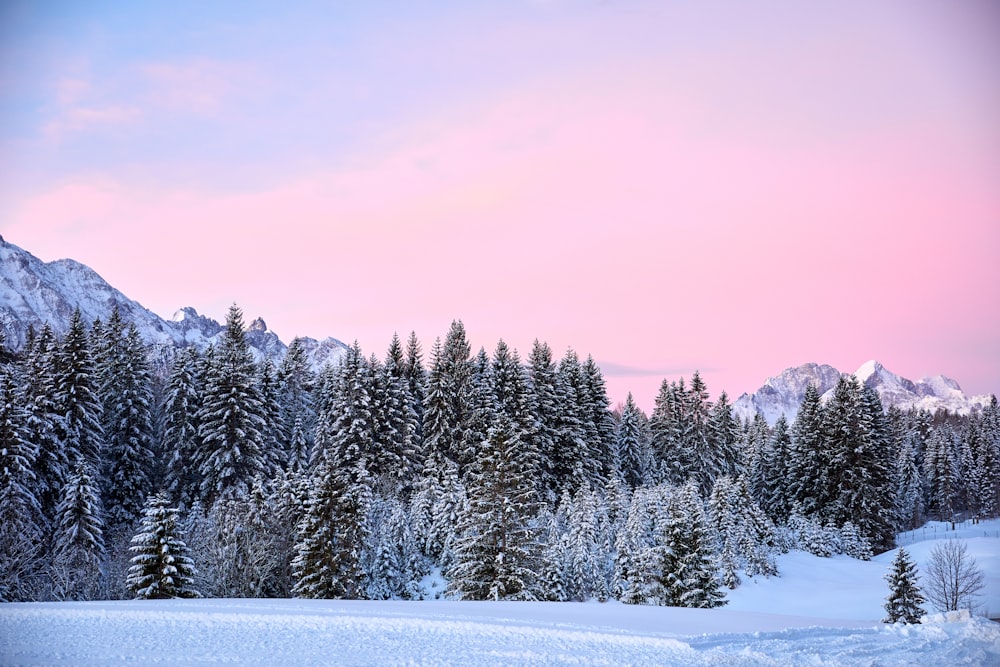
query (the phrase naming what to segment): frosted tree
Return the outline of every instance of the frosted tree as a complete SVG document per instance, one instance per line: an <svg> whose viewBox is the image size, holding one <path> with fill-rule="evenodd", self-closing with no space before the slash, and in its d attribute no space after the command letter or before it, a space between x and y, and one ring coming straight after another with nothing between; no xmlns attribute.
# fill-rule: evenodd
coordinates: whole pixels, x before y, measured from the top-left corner
<svg viewBox="0 0 1000 667"><path fill-rule="evenodd" d="M44 528L48 529L54 520L62 488L70 473L66 451L62 440L59 435L64 429L62 425L63 418L55 404L54 338L51 328L46 323L37 337L29 336L23 358L18 367L21 386L21 398L19 402L23 407L23 439L37 447L37 453L32 466L35 476L33 487L42 512Z"/></svg>
<svg viewBox="0 0 1000 667"><path fill-rule="evenodd" d="M276 369L272 361L266 358L256 366L256 382L257 392L260 399L260 413L263 425L261 429L262 443L261 447L266 479L275 479L287 468L286 454L287 448L285 441L286 431L281 401L281 387Z"/></svg>
<svg viewBox="0 0 1000 667"><path fill-rule="evenodd" d="M666 484L653 487L639 487L632 496L625 521L615 540L615 557L611 591L620 601L630 604L668 604L661 561L664 546L662 534L668 520L670 499L676 490Z"/></svg>
<svg viewBox="0 0 1000 667"><path fill-rule="evenodd" d="M768 577L778 573L773 555L774 535L775 530L773 525L751 496L745 480L741 478L735 482L726 476L716 478L708 503L708 517L717 537L723 562L723 572L726 585L734 589L740 582L735 570L742 569L750 576L762 574Z"/></svg>
<svg viewBox="0 0 1000 667"><path fill-rule="evenodd" d="M651 458L648 435L645 428L645 417L642 412L635 404L632 394L628 393L617 430L616 439L617 456L620 474L624 482L632 489L636 488L642 484L649 468Z"/></svg>
<svg viewBox="0 0 1000 667"><path fill-rule="evenodd" d="M152 464L152 383L144 346L135 324L130 324L123 332L118 325L108 327L104 334L106 338L117 336L120 340L107 342L101 363L104 367L100 392L103 398L103 420L107 451L104 476L104 502L107 512L107 523L110 534L131 529L139 517L150 485L149 475Z"/></svg>
<svg viewBox="0 0 1000 667"><path fill-rule="evenodd" d="M554 449L558 436L556 425L558 421L558 399L556 391L556 368L553 362L551 349L547 344L539 342L536 338L533 344L528 367L531 402L535 410L537 428L536 439L539 458L539 484L544 491L546 500L554 504L557 484L555 477Z"/></svg>
<svg viewBox="0 0 1000 667"><path fill-rule="evenodd" d="M309 366L301 338L296 337L290 344L278 370L278 379L280 389L283 433L284 455L288 471L299 472L305 470L308 465L315 429L316 415L314 394L316 378Z"/></svg>
<svg viewBox="0 0 1000 667"><path fill-rule="evenodd" d="M73 471L63 489L62 499L57 507L55 528L52 539L53 549L50 572L52 580L53 594L57 599L88 599L94 596L99 587L105 556L104 525L104 513L97 485L89 463L78 457Z"/></svg>
<svg viewBox="0 0 1000 667"><path fill-rule="evenodd" d="M897 555L892 564L890 572L885 576L890 588L890 592L884 607L888 615L881 622L888 623L918 623L925 612L921 605L926 601L918 585L919 578L916 567L903 548L899 548Z"/></svg>
<svg viewBox="0 0 1000 667"><path fill-rule="evenodd" d="M669 500L667 518L658 537L658 562L660 581L665 594L664 603L671 606L709 608L721 606L726 603L724 594L720 590L714 559L713 545L703 507L693 479L679 489Z"/></svg>
<svg viewBox="0 0 1000 667"><path fill-rule="evenodd" d="M596 494L588 489L580 489L575 494L565 511L566 530L563 538L565 542L564 555L566 559L565 586L568 599L583 601L593 598L604 600L608 595L602 561L603 542L601 532L602 523L599 516L599 500Z"/></svg>
<svg viewBox="0 0 1000 667"><path fill-rule="evenodd" d="M823 408L820 401L820 395L815 385L811 384L807 387L791 432L791 444L788 469L789 489L792 504L802 516L817 513L822 505L828 483L827 478L829 463L823 439Z"/></svg>
<svg viewBox="0 0 1000 667"><path fill-rule="evenodd" d="M941 521L949 521L954 519L960 487L957 437L950 425L946 424L935 428L928 440L924 460L924 473L928 488L928 513L936 517Z"/></svg>
<svg viewBox="0 0 1000 667"><path fill-rule="evenodd" d="M20 407L20 400L12 374L6 367L0 366L0 601L17 601L30 600L38 595L42 551L43 521L41 506L35 494L36 479L33 469L37 455L37 447L24 438L25 410Z"/></svg>
<svg viewBox="0 0 1000 667"><path fill-rule="evenodd" d="M469 504L460 521L460 535L455 550L455 562L450 572L451 591L463 599L483 600L518 599L536 599L536 573L539 569L541 550L536 522L540 509L535 498L535 488L517 431L509 417L502 412L497 418L469 476Z"/></svg>
<svg viewBox="0 0 1000 667"><path fill-rule="evenodd" d="M787 420L783 415L778 418L765 450L761 506L774 521L785 521L791 513L792 505L790 476L791 434Z"/></svg>
<svg viewBox="0 0 1000 667"><path fill-rule="evenodd" d="M905 436L896 459L895 474L895 508L897 519L897 525L900 530L910 530L918 527L924 523L925 509L923 495L923 476L921 472L918 458L919 454L919 435L914 432Z"/></svg>
<svg viewBox="0 0 1000 667"><path fill-rule="evenodd" d="M199 411L201 378L199 372L199 359L197 351L193 347L183 350L175 360L167 383L163 414L164 425L161 445L163 456L166 460L164 485L167 492L181 504L189 507L200 494L201 477L198 458L200 447L198 415Z"/></svg>
<svg viewBox="0 0 1000 667"><path fill-rule="evenodd" d="M673 484L683 483L687 478L692 466L682 440L684 425L684 409L683 404L686 391L682 377L679 382L669 383L666 379L661 384L650 419L651 446L656 464L656 475L657 481Z"/></svg>
<svg viewBox="0 0 1000 667"><path fill-rule="evenodd" d="M373 484L372 473L377 452L373 451L377 428L375 402L373 398L374 380L372 369L356 342L349 350L334 375L334 385L329 404L321 406L316 435L316 447L332 465L348 486L363 486L370 491Z"/></svg>
<svg viewBox="0 0 1000 667"><path fill-rule="evenodd" d="M294 557L291 564L293 581L292 594L297 597L327 599L360 599L366 595L366 581L361 559L362 550L366 542L364 515L369 498L364 485L356 486L351 484L346 474L338 469L333 461L324 459L316 469L303 515L298 523Z"/></svg>
<svg viewBox="0 0 1000 667"><path fill-rule="evenodd" d="M126 574L126 588L138 599L197 598L202 596L193 585L197 572L186 545L180 537L179 510L169 506L169 500L165 494L155 494L146 501L138 533L132 538L129 550L132 554L131 565Z"/></svg>
<svg viewBox="0 0 1000 667"><path fill-rule="evenodd" d="M402 369L403 375L406 379L411 406L415 417L414 446L418 451L422 452L423 434L424 405L427 389L427 372L423 363L423 354L421 346L415 332L411 331L407 341L405 360Z"/></svg>
<svg viewBox="0 0 1000 667"><path fill-rule="evenodd" d="M452 412L452 405L449 399L449 387L441 348L440 339L436 339L432 348L430 373L427 382L427 390L423 404L424 410L422 425L423 446L424 454L428 457L437 452L455 462L460 443L455 441L459 435L453 428L455 418Z"/></svg>
<svg viewBox="0 0 1000 667"><path fill-rule="evenodd" d="M425 559L421 557L415 534L411 528L410 518L405 505L396 498L388 497L374 497L366 515L366 547L362 554L362 559L367 581L366 597L370 599L411 599L420 597L418 583L420 578L427 572Z"/></svg>
<svg viewBox="0 0 1000 667"><path fill-rule="evenodd" d="M224 337L214 355L210 355L204 378L204 397L199 413L199 437L204 456L200 458L201 496L210 502L224 495L246 493L253 479L261 475L265 468L265 427L262 402L256 379L255 366L247 341L242 312L235 304L228 311Z"/></svg>
<svg viewBox="0 0 1000 667"><path fill-rule="evenodd" d="M556 389L557 403L556 441L553 450L553 461L557 492L572 491L582 488L591 488L603 485L601 461L597 459L594 444L599 439L590 412L586 374L576 353L570 348L558 365Z"/></svg>
<svg viewBox="0 0 1000 667"><path fill-rule="evenodd" d="M417 419L413 401L409 393L409 384L404 374L405 359L399 338L394 333L384 363L377 367L373 362L375 391L374 410L376 423L375 462L376 471L390 480L397 492L409 492L420 463L416 443Z"/></svg>
<svg viewBox="0 0 1000 667"><path fill-rule="evenodd" d="M68 332L59 347L55 360L55 408L62 418L58 425L58 434L64 445L68 462L83 459L92 470L99 471L103 459L104 435L101 425L102 408L97 395L94 364L90 349L90 343L79 309L73 313Z"/></svg>
<svg viewBox="0 0 1000 667"><path fill-rule="evenodd" d="M995 395L990 404L981 413L970 416L963 434L963 441L968 452L968 464L965 476L967 480L969 509L976 515L990 517L1000 515L1000 434L997 427L999 410Z"/></svg>
<svg viewBox="0 0 1000 667"><path fill-rule="evenodd" d="M457 537L459 520L467 504L466 491L459 478L458 466L441 452L433 451L428 457L411 500L411 518L415 538L423 554L440 566L447 568L453 562L454 548Z"/></svg>
<svg viewBox="0 0 1000 667"><path fill-rule="evenodd" d="M741 462L739 444L740 437L739 424L734 416L727 394L723 391L719 396L717 401L710 407L707 426L708 452L710 465L708 470L711 483L720 476L726 475L735 477L739 472Z"/></svg>
<svg viewBox="0 0 1000 667"><path fill-rule="evenodd" d="M615 467L614 455L615 435L615 427L614 418L609 408L610 404L606 389L605 379L593 357L589 355L582 365L584 392L578 391L578 399L583 401L584 410L592 427L591 454L595 461L598 476L591 488L601 488L614 471Z"/></svg>

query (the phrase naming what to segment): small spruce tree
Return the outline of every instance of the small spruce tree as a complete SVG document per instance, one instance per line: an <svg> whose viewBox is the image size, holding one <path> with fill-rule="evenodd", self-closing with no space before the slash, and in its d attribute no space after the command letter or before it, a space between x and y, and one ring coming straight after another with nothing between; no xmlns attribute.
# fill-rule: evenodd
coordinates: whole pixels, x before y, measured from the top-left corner
<svg viewBox="0 0 1000 667"><path fill-rule="evenodd" d="M129 550L134 554L131 559L131 565L126 575L126 587L138 599L194 598L202 597L194 586L194 578L197 574L187 546L179 537L178 510L170 507L166 494L157 494L147 499L139 531L132 539Z"/></svg>
<svg viewBox="0 0 1000 667"><path fill-rule="evenodd" d="M890 571L885 577L890 587L890 593L884 606L888 614L883 623L895 623L901 621L905 623L917 623L926 612L920 605L926 601L917 583L918 579L916 567L903 548L900 548Z"/></svg>

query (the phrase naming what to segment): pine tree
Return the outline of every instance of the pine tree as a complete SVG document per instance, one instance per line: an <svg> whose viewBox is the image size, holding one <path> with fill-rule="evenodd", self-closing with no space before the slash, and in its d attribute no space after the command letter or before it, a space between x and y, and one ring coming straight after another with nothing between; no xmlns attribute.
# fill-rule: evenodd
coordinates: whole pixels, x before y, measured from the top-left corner
<svg viewBox="0 0 1000 667"><path fill-rule="evenodd" d="M307 468L315 431L316 415L314 394L316 378L309 365L301 338L296 337L290 344L278 370L281 413L281 423L284 429L282 440L285 448L284 454L287 470L293 472L301 472Z"/></svg>
<svg viewBox="0 0 1000 667"><path fill-rule="evenodd" d="M741 464L739 446L739 424L734 416L727 394L723 391L709 411L707 429L707 433L711 465L710 470L710 477L712 481L721 476L726 475L735 477L739 474Z"/></svg>
<svg viewBox="0 0 1000 667"><path fill-rule="evenodd" d="M682 431L684 427L684 412L683 401L686 390L682 379L677 383L668 383L667 379L662 382L650 420L651 444L657 469L656 476L661 483L680 484L686 480L692 467L682 440Z"/></svg>
<svg viewBox="0 0 1000 667"><path fill-rule="evenodd" d="M261 429L262 443L262 456L264 464L264 474L267 479L276 479L287 467L286 452L284 414L281 403L281 387L277 370L271 360L266 358L256 367L256 384L260 402L260 413L263 425Z"/></svg>
<svg viewBox="0 0 1000 667"><path fill-rule="evenodd" d="M346 484L352 486L363 486L370 491L374 482L372 473L376 454L373 450L377 428L373 399L374 377L370 363L364 357L356 341L346 355L336 371L330 404L321 407L316 436L316 446L344 479Z"/></svg>
<svg viewBox="0 0 1000 667"><path fill-rule="evenodd" d="M598 488L603 486L602 463L597 457L598 451L594 444L599 440L590 408L590 399L585 372L576 353L571 349L566 352L558 367L556 388L557 404L556 442L553 451L554 472L556 480L556 490L560 495L564 491L572 492L581 488Z"/></svg>
<svg viewBox="0 0 1000 667"><path fill-rule="evenodd" d="M582 366L584 392L578 390L578 397L583 403L583 409L589 423L592 424L591 455L595 462L597 475L592 488L602 488L615 470L614 452L615 448L615 427L614 418L609 408L610 402L607 393L604 377L592 356L588 355Z"/></svg>
<svg viewBox="0 0 1000 667"><path fill-rule="evenodd" d="M957 438L951 426L946 424L934 429L928 441L924 460L925 476L928 487L928 512L942 521L949 521L954 519L960 486L957 450Z"/></svg>
<svg viewBox="0 0 1000 667"><path fill-rule="evenodd" d="M228 312L224 338L214 355L210 355L204 378L204 396L199 415L199 436L203 450L199 471L202 477L201 496L210 502L224 495L247 493L252 481L265 470L265 427L262 402L255 375L255 365L249 349L241 310L234 304Z"/></svg>
<svg viewBox="0 0 1000 667"><path fill-rule="evenodd" d="M161 445L163 457L166 461L164 489L184 506L190 506L200 495L201 478L198 457L200 449L198 415L199 411L201 378L199 372L199 359L197 351L192 347L184 350L175 360L167 383L164 409L164 425Z"/></svg>
<svg viewBox="0 0 1000 667"><path fill-rule="evenodd" d="M483 600L518 599L536 599L536 574L539 570L541 551L536 523L540 508L534 499L535 491L523 453L524 447L510 418L502 412L497 418L487 440L483 443L469 479L469 504L461 519L460 530L450 582L451 591L463 599Z"/></svg>
<svg viewBox="0 0 1000 667"><path fill-rule="evenodd" d="M899 548L897 555L892 564L892 568L885 578L889 584L890 592L884 607L888 613L882 623L918 623L925 612L921 605L926 601L918 585L918 576L915 564L910 560L909 556L903 548Z"/></svg>
<svg viewBox="0 0 1000 667"><path fill-rule="evenodd" d="M582 601L594 598L605 600L608 595L602 565L602 544L598 511L599 502L595 493L588 489L579 489L565 511L566 518L565 547L564 552L566 560L566 580L565 587L568 599Z"/></svg>
<svg viewBox="0 0 1000 667"><path fill-rule="evenodd" d="M145 505L139 531L132 539L129 551L133 554L130 567L126 576L126 587L138 599L194 598L202 597L193 584L197 572L186 545L179 537L179 510L169 507L169 499L163 493L150 496Z"/></svg>
<svg viewBox="0 0 1000 667"><path fill-rule="evenodd" d="M423 353L415 332L411 331L407 342L406 355L402 370L407 382L412 409L415 416L414 448L423 455L423 434L424 406L427 389L427 372L423 364Z"/></svg>
<svg viewBox="0 0 1000 667"><path fill-rule="evenodd" d="M704 608L718 607L726 604L724 595L720 590L714 562L714 552L703 507L695 483L692 479L671 497L668 507L668 516L659 538L658 561L662 586L665 594L665 605Z"/></svg>
<svg viewBox="0 0 1000 667"><path fill-rule="evenodd" d="M57 599L87 599L93 597L99 586L105 555L104 528L104 513L97 486L89 462L77 457L75 468L64 486L62 499L57 507L55 528L52 540L52 573L54 594Z"/></svg>
<svg viewBox="0 0 1000 667"><path fill-rule="evenodd" d="M543 496L551 504L555 503L557 485L555 474L555 444L558 438L556 426L559 420L558 407L556 368L553 362L551 349L546 343L541 343L535 339L529 361L529 374L531 402L535 410L535 419L537 426L536 440L539 458L539 484L543 491Z"/></svg>
<svg viewBox="0 0 1000 667"><path fill-rule="evenodd" d="M912 530L923 524L925 519L925 509L923 495L923 478L918 457L920 450L919 434L914 432L905 436L897 458L894 478L896 483L895 507L897 519L897 526L899 530Z"/></svg>
<svg viewBox="0 0 1000 667"><path fill-rule="evenodd" d="M304 513L298 524L294 558L291 563L293 580L292 595L302 598L333 599L358 599L365 596L366 582L361 562L361 554L366 538L363 518L368 500L365 486L352 486L347 475L330 460L323 460L315 471Z"/></svg>
<svg viewBox="0 0 1000 667"><path fill-rule="evenodd" d="M817 513L822 505L828 484L827 479L829 461L823 439L823 407L820 401L820 395L815 385L810 384L807 388L792 428L788 475L790 496L793 506L798 508L799 514L808 515Z"/></svg>
<svg viewBox="0 0 1000 667"><path fill-rule="evenodd" d="M773 520L780 522L786 521L792 510L793 500L791 494L792 489L790 481L791 433L786 419L783 414L777 420L765 451L762 496L762 507Z"/></svg>
<svg viewBox="0 0 1000 667"><path fill-rule="evenodd" d="M375 470L390 479L397 492L408 493L420 464L416 443L417 418L409 391L409 384L404 374L404 357L399 337L394 334L384 363L380 367L373 362L375 391L374 410L376 423L375 452Z"/></svg>
<svg viewBox="0 0 1000 667"><path fill-rule="evenodd" d="M24 438L25 410L20 407L20 401L12 373L6 366L0 366L0 601L20 601L32 599L37 593L40 570L41 542L43 538L41 506L35 494L36 480L33 470L37 455L37 448Z"/></svg>
<svg viewBox="0 0 1000 667"><path fill-rule="evenodd" d="M42 528L47 531L54 521L62 489L71 472L63 440L58 435L64 431L62 416L55 401L55 359L54 338L50 326L46 323L37 337L29 337L19 370L22 384L22 397L21 402L24 406L23 438L37 447L37 454L32 468L35 474L34 493L42 510Z"/></svg>
<svg viewBox="0 0 1000 667"><path fill-rule="evenodd" d="M134 324L130 324L124 331L117 324L104 332L106 337L119 336L120 340L110 343L105 349L103 383L99 392L103 397L103 422L107 445L104 479L105 486L103 495L109 533L130 530L139 517L150 485L149 474L152 463L152 392L151 375L140 335Z"/></svg>
<svg viewBox="0 0 1000 667"><path fill-rule="evenodd" d="M659 551L657 536L667 514L667 498L672 491L671 487L661 485L653 487L639 487L632 496L624 523L615 540L615 558L612 591L620 601L629 604L666 604L659 564Z"/></svg>
<svg viewBox="0 0 1000 667"><path fill-rule="evenodd" d="M94 374L95 370L89 342L80 311L76 310L72 317L69 330L60 345L55 362L55 398L56 410L63 417L58 427L60 437L66 450L67 460L71 462L83 459L92 470L99 470L103 459L104 435L101 425L102 409L98 400Z"/></svg>
<svg viewBox="0 0 1000 667"><path fill-rule="evenodd" d="M650 456L648 436L645 429L645 417L642 412L635 404L632 394L628 393L616 434L617 456L620 474L624 482L632 489L639 487L645 480L645 476L650 465Z"/></svg>

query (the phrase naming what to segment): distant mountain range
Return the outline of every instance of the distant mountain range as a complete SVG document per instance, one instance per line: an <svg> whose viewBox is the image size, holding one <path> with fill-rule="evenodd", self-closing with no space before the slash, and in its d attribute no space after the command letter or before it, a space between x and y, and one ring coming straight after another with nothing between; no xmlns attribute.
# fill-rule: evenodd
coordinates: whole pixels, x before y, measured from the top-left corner
<svg viewBox="0 0 1000 667"><path fill-rule="evenodd" d="M852 374L865 385L876 389L886 409L893 406L903 409L919 409L935 412L940 409L959 414L968 414L989 404L991 395L967 396L957 382L940 374L915 382L892 373L877 361L867 361ZM829 398L842 373L832 366L809 363L783 371L779 376L770 378L755 392L741 395L733 404L734 413L742 418L751 419L759 412L772 426L783 414L789 422L794 421L808 385L815 385L824 399Z"/></svg>
<svg viewBox="0 0 1000 667"><path fill-rule="evenodd" d="M107 320L116 306L125 321L135 323L144 341L151 346L153 358L169 360L177 349L189 346L204 349L220 338L224 326L189 307L179 309L171 320L163 319L115 289L89 267L68 258L46 263L0 237L0 330L4 332L7 347L16 351L23 346L29 327L39 328L47 321L59 335L66 332L74 309L79 308L85 321ZM935 411L941 408L963 415L986 406L990 396L966 396L955 381L941 375L914 382L894 374L875 361L868 361L853 374L867 385L877 389L884 405ZM815 384L822 394L830 393L842 373L829 365L811 363L784 370L780 375L769 379L756 392L741 395L734 403L734 412L740 417L751 418L759 412L772 425L782 415L793 421L808 385ZM247 338L255 357L280 361L287 349L287 344L268 328L263 319L257 318L248 324ZM335 361L348 349L341 340L302 338L308 357L314 369Z"/></svg>
<svg viewBox="0 0 1000 667"><path fill-rule="evenodd" d="M33 326L37 331L47 321L58 335L66 332L74 309L79 308L85 321L89 323L99 318L106 321L116 307L124 321L134 323L143 339L152 348L154 357L170 357L176 349L189 346L202 350L217 341L225 327L215 320L199 314L191 307L180 308L171 320L165 320L115 289L89 267L70 259L62 259L46 263L0 237L0 330L4 332L7 347L16 351L24 345L29 327ZM247 340L255 357L280 361L287 349L287 344L268 328L263 319L257 318L247 326ZM344 343L334 338L320 340L302 338L307 356L314 368L336 360L348 349Z"/></svg>

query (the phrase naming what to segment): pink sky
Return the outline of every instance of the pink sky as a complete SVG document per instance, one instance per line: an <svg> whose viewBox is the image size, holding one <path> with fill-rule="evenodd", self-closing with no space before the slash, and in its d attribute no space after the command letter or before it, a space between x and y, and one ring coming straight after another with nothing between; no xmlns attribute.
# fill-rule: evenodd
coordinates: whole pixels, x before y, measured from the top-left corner
<svg viewBox="0 0 1000 667"><path fill-rule="evenodd" d="M335 336L382 355L393 332L416 331L427 351L455 317L464 320L474 347L492 348L501 337L526 356L536 336L561 353L569 346L603 364L614 403L631 390L648 411L660 382L701 371L713 393L726 389L733 398L787 367L814 360L850 372L871 357L909 378L944 372L974 393L1000 393L1000 257L1000 12L988 3L917 3L771 4L769 11L713 2L685 9L653 3L513 3L504 9L440 4L413 11L376 3L363 10L332 12L321 4L292 11L200 9L205 14L103 6L87 14L52 16L13 9L0 45L0 234L46 261L68 256L87 264L128 295L166 318L186 304L220 320L233 300L280 335Z"/></svg>

